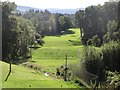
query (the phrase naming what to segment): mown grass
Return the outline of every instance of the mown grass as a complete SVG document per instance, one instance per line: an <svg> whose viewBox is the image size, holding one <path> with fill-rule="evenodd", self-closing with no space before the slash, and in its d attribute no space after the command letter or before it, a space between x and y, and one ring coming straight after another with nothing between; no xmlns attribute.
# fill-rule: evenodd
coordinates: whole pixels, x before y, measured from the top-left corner
<svg viewBox="0 0 120 90"><path fill-rule="evenodd" d="M42 70L45 71L53 73L55 73L57 67L61 65L65 64L66 53L68 57L67 56L68 60L68 64L74 63L78 63L79 62L80 54L81 53L83 52L83 45L81 45L80 38L80 30L76 28L72 28L69 30L76 32L73 34L67 34L60 36L46 36L44 39L45 43L43 47L35 50L34 52L33 50L33 56L32 60L44 67ZM80 49L80 53L79 51Z"/></svg>
<svg viewBox="0 0 120 90"><path fill-rule="evenodd" d="M49 59L50 60L56 60L54 59L59 60L65 60L65 57L67 53L68 55L68 59L70 60L74 60L78 59L79 54L78 53L79 48L81 51L83 47L81 44L79 36L80 38L80 30L75 28L76 29L72 28L74 29L69 29L75 32L75 34L68 34L57 37L55 36L47 36L44 38L45 44L42 48L36 49L38 50L33 51L33 60L37 61L38 63L40 59L41 60L44 60L42 59L47 60ZM73 44L76 44L74 43L78 44L78 46Z"/></svg>
<svg viewBox="0 0 120 90"><path fill-rule="evenodd" d="M78 41L80 43L81 43L80 40L80 30L76 28L70 28L72 29L68 29L76 33L72 34L67 34L60 36L46 36L44 39L45 43L44 47L64 47L73 46L72 42L71 42L67 40Z"/></svg>
<svg viewBox="0 0 120 90"><path fill-rule="evenodd" d="M64 82L63 80L58 80L60 79L53 78L49 76L48 77L43 74L44 73L39 73L31 69L23 67L24 66L16 65L12 65L12 72L10 76L6 82L4 81L7 75L9 67L9 64L5 63L0 61L0 64L2 64L2 88L77 88L76 87L75 85L68 82ZM62 84L62 87L61 86Z"/></svg>

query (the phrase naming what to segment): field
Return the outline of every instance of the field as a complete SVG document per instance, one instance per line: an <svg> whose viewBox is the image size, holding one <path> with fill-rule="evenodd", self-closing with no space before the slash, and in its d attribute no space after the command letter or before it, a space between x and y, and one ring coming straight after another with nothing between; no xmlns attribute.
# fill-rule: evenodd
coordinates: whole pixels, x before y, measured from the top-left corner
<svg viewBox="0 0 120 90"><path fill-rule="evenodd" d="M12 72L7 82L4 81L6 76L7 76L8 70L8 64L3 62L0 62L2 65L2 87L5 88L16 88L20 87L25 88L31 87L29 88L75 88L80 87L70 82L64 82L64 80L63 79L59 79L55 76L56 68L64 64L65 64L65 59L66 53L68 56L68 64L77 63L79 63L80 54L82 51L83 46L81 45L80 38L80 30L75 28L73 28L69 30L71 30L75 32L74 34L68 34L60 36L47 36L44 38L45 44L41 48L37 49L32 52L32 59L28 62L27 62L23 64L28 64L35 65L39 67L40 67L40 71L32 69L32 68L25 67L22 65L12 65ZM43 74L46 73L52 74L53 75L46 76Z"/></svg>

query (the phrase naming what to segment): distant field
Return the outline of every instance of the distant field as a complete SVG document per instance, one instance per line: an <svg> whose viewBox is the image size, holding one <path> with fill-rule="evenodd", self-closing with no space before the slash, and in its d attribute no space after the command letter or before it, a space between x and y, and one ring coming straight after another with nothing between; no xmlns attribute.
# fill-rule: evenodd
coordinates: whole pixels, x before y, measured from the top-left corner
<svg viewBox="0 0 120 90"><path fill-rule="evenodd" d="M80 49L82 53L82 50L83 46L81 44L79 36L80 38L80 30L75 28L76 29L69 29L75 32L75 34L68 34L57 37L55 36L47 36L44 38L45 44L42 48L36 49L38 50L33 51L33 60L37 61L38 63L39 61L40 60L44 60L42 59L47 60L49 60L47 59L52 60L56 60L54 59L59 60L65 60L65 57L67 53L68 55L68 60L74 60L78 59L79 55L78 53L79 49Z"/></svg>
<svg viewBox="0 0 120 90"><path fill-rule="evenodd" d="M56 75L55 77L56 68L61 65L65 64L65 59L66 53L68 56L68 64L75 63L79 63L79 54L82 53L83 47L81 44L80 39L80 30L78 29L73 29L75 28L71 29L69 29L75 32L75 34L68 34L60 36L47 36L44 38L45 44L44 46L32 52L33 56L31 57L33 57L31 61L34 61L32 62L27 62L27 63L40 65L41 67L41 72L36 71L33 69L26 67L21 66L23 65L12 65L12 72L7 82L4 81L6 76L7 76L8 71L8 67L9 65L3 62L0 62L1 65L2 63L2 87L5 88L18 88L23 87L28 88L28 87L33 88L75 88L79 87L74 84L69 82L64 82L63 79L57 79ZM54 75L52 76L48 76L48 77L44 75L45 72L52 74ZM78 52L80 49L80 53ZM62 84L62 87L61 86Z"/></svg>
<svg viewBox="0 0 120 90"><path fill-rule="evenodd" d="M47 36L44 38L45 42L44 48L45 47L60 47L73 46L74 42L79 42L77 43L81 44L80 39L80 30L75 28L70 28L72 29L68 29L75 32L74 34L68 34L60 36ZM72 40L73 42L68 41L68 40Z"/></svg>

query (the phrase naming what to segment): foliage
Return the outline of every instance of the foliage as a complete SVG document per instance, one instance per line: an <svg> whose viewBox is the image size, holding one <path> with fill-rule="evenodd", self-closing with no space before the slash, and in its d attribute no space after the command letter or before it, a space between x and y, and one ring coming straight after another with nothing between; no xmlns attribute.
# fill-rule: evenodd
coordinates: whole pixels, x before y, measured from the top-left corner
<svg viewBox="0 0 120 90"><path fill-rule="evenodd" d="M117 30L116 30L118 25L116 21L114 20L110 21L109 21L107 25L107 32L103 37L103 43L106 43L112 40L116 41L120 40L119 36L120 38L120 33L119 29Z"/></svg>
<svg viewBox="0 0 120 90"><path fill-rule="evenodd" d="M15 11L16 5L14 3L6 2L2 2L2 10L3 8L2 13L2 41L5 41L1 44L3 44L2 47L2 55L3 59L8 58L13 58L17 57L17 53L15 53L17 51L18 45L18 41L17 43L18 39L19 31L17 25L17 20L14 14L14 9ZM14 50L15 52L13 52ZM14 48L15 47L17 48Z"/></svg>
<svg viewBox="0 0 120 90"><path fill-rule="evenodd" d="M22 16L23 17L31 20L36 28L37 33L41 34L42 35L56 35L61 34L61 31L66 31L70 26L71 28L72 24L71 20L70 15L58 14L60 13L53 14L48 11L49 10L41 11L29 10L29 11L24 13Z"/></svg>
<svg viewBox="0 0 120 90"><path fill-rule="evenodd" d="M106 68L104 69L108 70L115 71L120 71L119 69L120 67L120 63L119 59L120 55L120 42L110 41L112 42L110 42L106 44L102 47L103 59L104 65Z"/></svg>
<svg viewBox="0 0 120 90"><path fill-rule="evenodd" d="M17 19L19 23L18 25L19 25L20 34L19 37L19 41L20 47L19 45L20 50L19 48L19 54L21 57L26 58L27 57L31 55L29 55L30 51L29 48L33 43L34 45L34 38L35 28L32 23L28 20L25 19L21 17L18 17Z"/></svg>
<svg viewBox="0 0 120 90"><path fill-rule="evenodd" d="M94 36L93 37L93 45L96 46L100 46L101 42L98 36L96 35Z"/></svg>
<svg viewBox="0 0 120 90"><path fill-rule="evenodd" d="M109 87L108 85L109 88L114 88L119 89L120 85L120 80L119 82L120 78L120 73L115 71L115 72L108 71L106 72L108 77L107 78L107 83L109 83Z"/></svg>
<svg viewBox="0 0 120 90"><path fill-rule="evenodd" d="M2 56L3 60L7 61L8 63L11 59L13 61L11 62L16 62L18 60L23 58L25 59L29 57L31 57L30 51L31 52L29 47L31 47L34 43L35 45L35 40L37 40L37 44L38 42L41 46L44 42L40 39L42 38L40 37L36 39L35 34L36 30L32 22L31 21L20 16L16 16L16 11L15 13L16 7L17 7L15 3L7 2L2 2L2 9L3 7L2 14L2 42L3 40L2 47Z"/></svg>
<svg viewBox="0 0 120 90"><path fill-rule="evenodd" d="M81 40L84 42L82 43L86 45L88 40L90 39L95 35L97 35L101 40L102 42L102 38L107 32L108 30L109 34L113 34L111 33L116 30L116 27L118 27L117 23L116 23L119 17L120 16L117 16L119 12L118 9L118 2L116 1L112 1L114 2L105 2L105 4L104 5L90 6L85 8L87 9L83 10L80 10L75 13L75 16L77 24L81 29L82 34L83 32L83 37L82 35Z"/></svg>
<svg viewBox="0 0 120 90"><path fill-rule="evenodd" d="M71 81L71 80L73 77L71 70L68 66L66 69L65 65L63 65L61 66L56 68L56 76L60 76L60 77L64 78L65 81Z"/></svg>
<svg viewBox="0 0 120 90"><path fill-rule="evenodd" d="M118 41L119 42L115 41L111 41L111 42L105 44L100 48L91 47L89 46L90 47L85 47L82 60L83 60L82 64L79 64L83 66L81 67L85 67L88 72L90 72L90 73L98 76L98 80L101 81L103 81L107 79L108 76L109 78L109 75L106 76L105 73L106 75L106 71L110 71L115 72L115 71L120 72L119 67L120 69L120 64L119 60L120 54L120 42Z"/></svg>
<svg viewBox="0 0 120 90"><path fill-rule="evenodd" d="M87 45L93 45L97 47L101 45L101 41L99 37L96 35L95 35L91 38L93 39L89 39L87 42Z"/></svg>
<svg viewBox="0 0 120 90"><path fill-rule="evenodd" d="M98 76L98 79L101 80L103 79L105 71L104 73L104 64L102 60L102 53L98 51L93 47L86 47L83 55L83 58L86 70L91 73Z"/></svg>

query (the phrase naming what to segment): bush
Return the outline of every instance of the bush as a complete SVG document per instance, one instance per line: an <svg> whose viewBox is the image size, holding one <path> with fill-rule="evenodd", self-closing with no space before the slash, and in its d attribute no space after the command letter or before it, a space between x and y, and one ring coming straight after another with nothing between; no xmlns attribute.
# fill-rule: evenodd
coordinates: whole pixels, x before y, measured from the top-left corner
<svg viewBox="0 0 120 90"><path fill-rule="evenodd" d="M87 45L95 45L93 46L99 47L101 45L101 41L99 37L96 35L95 34L91 40L90 38L87 42Z"/></svg>
<svg viewBox="0 0 120 90"><path fill-rule="evenodd" d="M98 76L98 79L102 80L104 76L104 72L105 74L104 70L104 66L102 60L102 53L99 52L99 50L97 50L93 47L86 47L85 50L83 58L85 62L84 65L85 63L85 67L87 71L93 74Z"/></svg>
<svg viewBox="0 0 120 90"><path fill-rule="evenodd" d="M94 35L92 39L93 41L93 45L97 47L101 45L101 41L99 37L96 35L95 36Z"/></svg>
<svg viewBox="0 0 120 90"><path fill-rule="evenodd" d="M120 69L120 59L119 61L120 53L120 42L112 41L108 43L103 45L101 48L97 49L94 47L86 47L84 51L83 57L84 63L83 63L87 71L98 76L99 78L99 80L105 79L105 70L109 71L108 70L115 72L113 71L118 71L119 73Z"/></svg>
<svg viewBox="0 0 120 90"><path fill-rule="evenodd" d="M92 45L93 43L92 39L90 39L87 41L87 45Z"/></svg>
<svg viewBox="0 0 120 90"><path fill-rule="evenodd" d="M60 77L64 78L65 81L70 81L72 78L73 77L72 74L70 67L67 67L66 69L65 65L63 65L61 66L56 68L56 76L60 76ZM65 76L65 74L66 70L67 72Z"/></svg>
<svg viewBox="0 0 120 90"><path fill-rule="evenodd" d="M119 61L120 53L120 42L112 41L106 44L104 44L104 46L102 48L103 58L104 66L106 66L106 70L116 71L114 70L120 71L120 59Z"/></svg>
<svg viewBox="0 0 120 90"><path fill-rule="evenodd" d="M113 40L115 41L120 40L120 32L114 32L113 35Z"/></svg>

